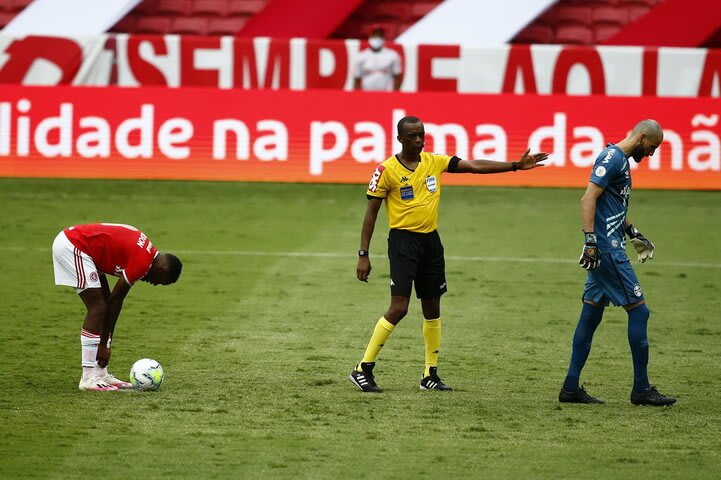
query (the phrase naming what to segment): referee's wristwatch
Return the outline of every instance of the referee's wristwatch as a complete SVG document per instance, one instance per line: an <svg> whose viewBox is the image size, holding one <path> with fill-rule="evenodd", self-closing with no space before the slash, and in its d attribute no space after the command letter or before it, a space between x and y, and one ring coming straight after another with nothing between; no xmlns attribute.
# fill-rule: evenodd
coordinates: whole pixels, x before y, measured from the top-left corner
<svg viewBox="0 0 721 480"><path fill-rule="evenodd" d="M367 257L369 254L370 253L366 250L359 250L358 252L358 256L361 257Z"/></svg>

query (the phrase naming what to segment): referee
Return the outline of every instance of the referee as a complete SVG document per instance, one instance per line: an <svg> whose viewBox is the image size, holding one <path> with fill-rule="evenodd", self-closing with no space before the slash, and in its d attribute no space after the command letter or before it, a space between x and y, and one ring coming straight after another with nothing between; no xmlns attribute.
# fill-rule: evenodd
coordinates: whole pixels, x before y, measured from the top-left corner
<svg viewBox="0 0 721 480"><path fill-rule="evenodd" d="M421 302L424 319L423 332L425 347L425 367L420 386L420 390L451 390L438 376L437 367L441 338L440 296L446 292L444 250L436 229L441 190L440 177L442 172L487 174L526 170L539 167L548 156L547 152L529 155L528 149L517 162L482 160L463 160L457 157L423 152L425 135L424 126L419 118L407 115L397 123L397 138L402 146L401 152L390 157L377 167L368 186L368 204L362 228L357 273L358 280L367 281L372 268L368 251L381 203L385 199L389 222L388 253L390 264L390 277L391 301L388 310L377 322L363 358L350 374L349 379L364 392L382 392L375 381L373 373L376 357L395 327L407 313L413 284L417 295Z"/></svg>

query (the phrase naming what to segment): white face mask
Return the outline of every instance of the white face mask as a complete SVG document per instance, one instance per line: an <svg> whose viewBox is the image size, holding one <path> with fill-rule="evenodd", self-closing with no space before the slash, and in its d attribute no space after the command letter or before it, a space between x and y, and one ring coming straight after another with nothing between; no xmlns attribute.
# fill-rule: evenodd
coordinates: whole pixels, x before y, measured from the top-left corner
<svg viewBox="0 0 721 480"><path fill-rule="evenodd" d="M372 49L377 50L383 47L384 43L384 39L380 37L373 37L369 38L369 45L370 45Z"/></svg>

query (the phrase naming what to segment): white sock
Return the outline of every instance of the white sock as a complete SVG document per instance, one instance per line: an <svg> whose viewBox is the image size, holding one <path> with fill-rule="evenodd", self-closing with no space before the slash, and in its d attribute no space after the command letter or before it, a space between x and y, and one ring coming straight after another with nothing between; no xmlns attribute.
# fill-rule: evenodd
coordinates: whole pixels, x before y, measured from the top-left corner
<svg viewBox="0 0 721 480"><path fill-rule="evenodd" d="M97 365L96 358L98 346L100 342L100 336L81 328L81 334L80 338L81 344L81 355L83 371L82 376L82 380L86 380L95 376L97 376L95 372Z"/></svg>

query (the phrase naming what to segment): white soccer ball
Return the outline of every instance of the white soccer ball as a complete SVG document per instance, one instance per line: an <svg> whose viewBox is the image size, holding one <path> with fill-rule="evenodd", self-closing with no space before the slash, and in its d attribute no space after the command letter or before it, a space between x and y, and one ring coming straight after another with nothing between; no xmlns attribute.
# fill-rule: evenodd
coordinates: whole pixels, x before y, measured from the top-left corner
<svg viewBox="0 0 721 480"><path fill-rule="evenodd" d="M130 381L135 389L144 391L153 390L157 390L162 384L164 377L164 372L162 366L155 360L147 358L143 358L135 362L131 368L130 373Z"/></svg>

